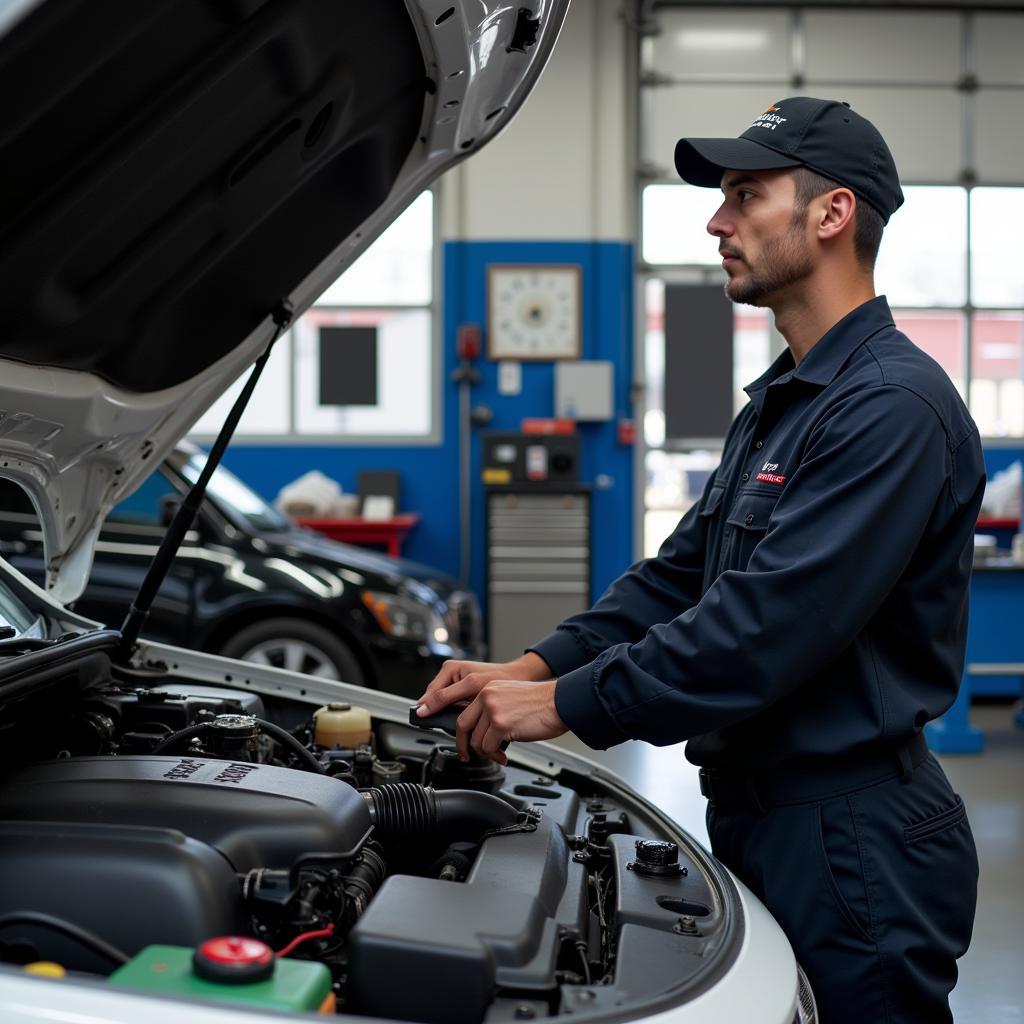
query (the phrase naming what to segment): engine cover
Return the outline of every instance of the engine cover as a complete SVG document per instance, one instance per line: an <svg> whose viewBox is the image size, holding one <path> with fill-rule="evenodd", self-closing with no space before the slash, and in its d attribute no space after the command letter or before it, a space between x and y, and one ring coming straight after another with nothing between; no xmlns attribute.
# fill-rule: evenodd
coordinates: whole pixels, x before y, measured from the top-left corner
<svg viewBox="0 0 1024 1024"><path fill-rule="evenodd" d="M330 777L273 766L199 758L140 755L133 756L73 758L36 764L6 778L0 788L0 821L78 822L174 829L217 849L239 874L257 868L288 869L301 855L312 852L343 852L352 850L371 827L369 810L360 794L346 783Z"/></svg>
<svg viewBox="0 0 1024 1024"><path fill-rule="evenodd" d="M192 946L213 935L236 933L244 924L237 878L222 856L210 847L173 830L106 825L41 822L0 822L0 917L7 919L0 933L0 942L29 941L42 958L55 960L70 969L107 973L113 964L90 947L36 921L30 914L47 914L83 927L132 956L151 943ZM28 910L30 916L10 919Z"/></svg>

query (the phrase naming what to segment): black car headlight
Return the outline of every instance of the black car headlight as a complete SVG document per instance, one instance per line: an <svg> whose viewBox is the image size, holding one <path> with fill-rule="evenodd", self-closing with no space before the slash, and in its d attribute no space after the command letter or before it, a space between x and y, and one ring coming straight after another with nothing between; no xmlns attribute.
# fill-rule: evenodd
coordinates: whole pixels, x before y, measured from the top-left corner
<svg viewBox="0 0 1024 1024"><path fill-rule="evenodd" d="M432 607L404 595L366 591L361 599L386 634L397 638L430 643L447 644L449 640L449 631L438 612Z"/></svg>
<svg viewBox="0 0 1024 1024"><path fill-rule="evenodd" d="M799 964L797 965L798 975L797 1010L793 1020L793 1024L818 1024L818 1017L815 999L807 978Z"/></svg>

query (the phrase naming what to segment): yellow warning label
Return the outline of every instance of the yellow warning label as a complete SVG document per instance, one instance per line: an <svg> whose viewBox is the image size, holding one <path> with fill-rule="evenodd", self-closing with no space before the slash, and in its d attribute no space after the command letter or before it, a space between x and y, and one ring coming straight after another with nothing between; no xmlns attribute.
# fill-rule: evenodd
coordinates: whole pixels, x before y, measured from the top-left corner
<svg viewBox="0 0 1024 1024"><path fill-rule="evenodd" d="M512 477L511 470L502 468L484 468L482 475L482 479L485 484L507 484L511 482Z"/></svg>

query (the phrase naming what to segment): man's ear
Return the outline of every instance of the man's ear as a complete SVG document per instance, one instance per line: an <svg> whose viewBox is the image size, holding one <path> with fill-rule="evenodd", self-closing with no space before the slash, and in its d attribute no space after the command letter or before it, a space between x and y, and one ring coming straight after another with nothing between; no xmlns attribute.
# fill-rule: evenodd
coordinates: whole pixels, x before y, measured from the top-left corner
<svg viewBox="0 0 1024 1024"><path fill-rule="evenodd" d="M858 200L852 191L846 188L837 188L819 197L815 210L817 220L816 231L819 240L825 241L838 237L854 220Z"/></svg>

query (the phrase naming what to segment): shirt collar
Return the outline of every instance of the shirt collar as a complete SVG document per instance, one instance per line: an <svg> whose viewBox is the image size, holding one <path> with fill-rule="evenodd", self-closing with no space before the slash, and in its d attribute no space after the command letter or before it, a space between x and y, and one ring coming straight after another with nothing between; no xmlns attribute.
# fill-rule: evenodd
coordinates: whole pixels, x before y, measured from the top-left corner
<svg viewBox="0 0 1024 1024"><path fill-rule="evenodd" d="M744 389L760 413L766 391L769 386L786 384L795 379L822 386L830 384L853 353L870 337L886 326L893 326L894 322L885 296L878 296L864 303L850 312L825 333L795 368L791 352L787 349L776 359L764 374Z"/></svg>

